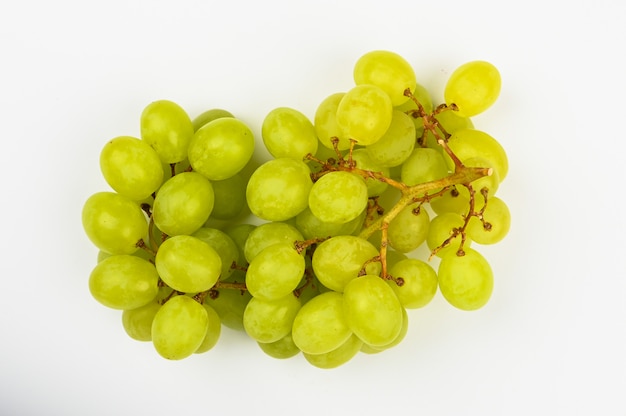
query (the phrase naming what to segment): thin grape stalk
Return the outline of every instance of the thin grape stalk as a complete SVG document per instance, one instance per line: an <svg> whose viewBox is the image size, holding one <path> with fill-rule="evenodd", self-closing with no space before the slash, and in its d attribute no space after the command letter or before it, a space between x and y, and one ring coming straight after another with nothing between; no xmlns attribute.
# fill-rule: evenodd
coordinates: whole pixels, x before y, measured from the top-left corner
<svg viewBox="0 0 626 416"><path fill-rule="evenodd" d="M366 225L358 236L367 240L374 232L381 230L380 255L370 261L379 261L382 266L381 278L390 279L401 285L403 280L397 279L387 273L387 249L389 242L387 232L390 222L408 205L418 204L413 213L418 214L422 205L442 195L452 187L458 184L467 188L470 196L468 210L464 217L464 222L461 227L453 229L449 238L431 252L431 258L441 249L450 245L453 240L460 237L461 242L456 254L462 257L464 253L463 246L466 240L466 230L471 218L476 216L487 230L491 225L483 220L483 214L486 207L488 190L484 187L480 192L484 199L484 204L480 210L476 210L476 192L471 183L482 177L492 175L494 169L479 167L466 167L446 143L450 136L437 120L436 115L444 111L456 111L456 106L443 104L434 109L432 113L428 113L408 88L404 93L417 105L417 109L408 111L408 114L415 118L422 117L424 122L424 134L417 140L420 146L426 147L424 138L427 132L431 132L439 144L453 161L455 168L452 174L444 178L410 186L385 176L381 173L358 168L351 157L356 143L353 139L347 156L343 156L338 148L339 139L333 137L332 141L337 157L322 161L308 154L306 158L321 164L322 169L312 175L313 182L329 172L338 171L348 171L359 175L366 179L370 178L383 182L398 189L402 193L399 201L389 210L385 213L376 201L370 206L377 218Z"/></svg>

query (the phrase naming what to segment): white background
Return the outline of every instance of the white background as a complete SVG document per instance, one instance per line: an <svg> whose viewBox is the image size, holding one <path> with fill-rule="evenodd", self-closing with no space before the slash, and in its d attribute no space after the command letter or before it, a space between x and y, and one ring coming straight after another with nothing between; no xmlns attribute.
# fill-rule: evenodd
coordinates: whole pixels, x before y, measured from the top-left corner
<svg viewBox="0 0 626 416"><path fill-rule="evenodd" d="M367 413L438 415L626 415L626 284L624 192L624 99L626 95L624 55L626 3L617 0L517 2L481 1L211 1L5 1L0 7L0 208L0 282L0 415L227 414L338 414ZM510 173L498 193L510 206L514 223L505 241L482 251L495 269L495 289L490 303L479 312L461 312L446 304L440 295L426 308L411 312L408 337L397 348L375 356L361 355L337 370L317 370L300 357L284 361L268 358L245 335L224 329L221 341L211 352L175 363L160 358L151 345L132 341L122 330L119 312L106 309L89 296L87 278L95 263L96 251L82 231L79 214L88 195L107 188L99 173L98 154L106 141L118 135L138 135L139 112L152 100L166 98L180 103L192 117L209 108L224 107L248 123L259 138L262 117L276 106L291 106L312 117L317 104L329 94L350 88L352 65L360 55L375 48L399 52L413 64L419 80L440 100L447 75L457 66L471 59L488 59L500 69L504 83L499 101L473 123L500 140L510 156Z"/></svg>

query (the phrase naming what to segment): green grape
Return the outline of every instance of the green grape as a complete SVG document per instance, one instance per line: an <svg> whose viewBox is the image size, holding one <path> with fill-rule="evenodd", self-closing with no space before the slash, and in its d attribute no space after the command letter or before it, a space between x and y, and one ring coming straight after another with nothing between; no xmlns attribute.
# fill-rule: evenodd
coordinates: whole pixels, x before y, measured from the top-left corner
<svg viewBox="0 0 626 416"><path fill-rule="evenodd" d="M460 229L464 223L464 219L459 213L448 212L436 216L431 221L426 242L431 251L442 245L446 239L451 238L454 229ZM436 254L438 257L442 257L450 253L455 253L459 250L461 241L461 235L459 234L449 241L451 242L446 247L442 247ZM464 245L464 249L471 246L471 238L466 238Z"/></svg>
<svg viewBox="0 0 626 416"><path fill-rule="evenodd" d="M363 343L358 337L353 334L344 343L334 350L321 354L311 354L303 353L304 358L313 366L323 369L330 369L338 367L350 361L360 350L363 344Z"/></svg>
<svg viewBox="0 0 626 416"><path fill-rule="evenodd" d="M381 263L370 261L380 254L375 246L368 241L362 238L354 236L343 235L333 237L319 244L313 254L312 259L312 264L313 270L320 282L326 287L338 292L342 292L347 284L358 276L365 265L366 274L379 274L381 271Z"/></svg>
<svg viewBox="0 0 626 416"><path fill-rule="evenodd" d="M145 107L141 115L140 122L141 138L156 151L163 163L170 164L180 162L186 158L188 147L194 133L192 122L184 109L174 102L166 100L158 100Z"/></svg>
<svg viewBox="0 0 626 416"><path fill-rule="evenodd" d="M429 214L425 208L421 207L417 215L414 213L415 205L408 205L400 211L398 215L390 221L388 228L387 234L390 246L399 252L406 253L410 252L418 248L427 239L430 221Z"/></svg>
<svg viewBox="0 0 626 416"><path fill-rule="evenodd" d="M209 323L207 311L202 305L190 297L182 295L171 298L157 311L152 324L152 339L155 349L162 357L172 360L180 360L193 354L202 344L206 336Z"/></svg>
<svg viewBox="0 0 626 416"><path fill-rule="evenodd" d="M314 119L314 126L319 140L323 146L330 149L334 149L332 142L334 138L338 139L337 150L346 150L350 148L350 142L349 138L343 135L338 124L336 119L337 109L341 101L346 94L342 92L333 94L325 98L317 107ZM336 158L336 155L331 156Z"/></svg>
<svg viewBox="0 0 626 416"><path fill-rule="evenodd" d="M454 132L448 141L448 146L459 159L463 162L468 159L477 157L485 159L496 172L500 183L504 180L508 173L508 159L505 151L501 144L491 136L486 133L479 130L469 129L464 129ZM451 158L447 154L443 154L450 168L454 170L454 164Z"/></svg>
<svg viewBox="0 0 626 416"><path fill-rule="evenodd" d="M396 338L390 343L383 346L378 346L374 347L364 343L361 348L361 351L366 353L373 354L384 351L398 345L403 341L406 336L408 332L409 322L409 317L407 311L403 306L402 311L402 326L400 332Z"/></svg>
<svg viewBox="0 0 626 416"><path fill-rule="evenodd" d="M494 196L499 187L499 177L498 172L494 169L491 175L484 176L470 183L477 196L483 188L487 188L489 196ZM468 167L474 167L493 168L493 165L486 159L479 157L472 157L463 161L463 164ZM466 186L457 186L458 192L469 201L470 196L469 191Z"/></svg>
<svg viewBox="0 0 626 416"><path fill-rule="evenodd" d="M480 308L488 302L493 290L493 273L489 264L481 254L474 250L467 248L463 256L459 256L454 253L450 253L443 257L439 265L438 271L439 287L442 294L447 301L453 306L462 310L475 310Z"/></svg>
<svg viewBox="0 0 626 416"><path fill-rule="evenodd" d="M436 214L440 215L447 212L450 212L458 214L463 214L467 213L469 205L469 197L461 194L461 188L466 189L463 185L453 187L447 191L441 196L430 201L430 205L432 209Z"/></svg>
<svg viewBox="0 0 626 416"><path fill-rule="evenodd" d="M447 110L439 113L435 116L439 125L446 133L450 135L459 130L466 129L474 129L474 124L470 118L459 115L457 111ZM427 147L435 149L442 153L444 153L443 147L438 143L436 138L430 130L425 132L425 143ZM439 131L442 140L445 136ZM423 128L423 120L419 119L422 124L422 130Z"/></svg>
<svg viewBox="0 0 626 416"><path fill-rule="evenodd" d="M307 207L309 194L313 184L310 176L311 172L308 166L302 161L286 158L272 159L258 167L250 177L246 190L246 197L249 208L255 216L268 221L283 221L296 216Z"/></svg>
<svg viewBox="0 0 626 416"><path fill-rule="evenodd" d="M279 243L286 243L294 247L295 242L304 240L302 234L292 225L282 222L268 222L260 225L251 230L245 243L243 252L246 259L249 263L264 249L272 245Z"/></svg>
<svg viewBox="0 0 626 416"><path fill-rule="evenodd" d="M116 255L107 258L96 265L89 276L89 289L93 297L102 304L110 308L123 310L136 308L145 305L155 299L158 293L158 276L157 271L151 263L138 257L130 255Z"/></svg>
<svg viewBox="0 0 626 416"><path fill-rule="evenodd" d="M258 342L267 343L275 342L287 336L291 331L295 317L300 309L301 305L299 300L291 293L283 297L270 300L265 300L254 297L250 300L244 311L243 318L243 323L246 333L253 339Z"/></svg>
<svg viewBox="0 0 626 416"><path fill-rule="evenodd" d="M336 120L341 136L354 140L359 144L367 146L373 144L381 138L390 126L392 118L393 109L391 100L388 94L378 87L365 84L367 85L358 85L349 90L342 98L337 108Z"/></svg>
<svg viewBox="0 0 626 416"><path fill-rule="evenodd" d="M481 61L471 61L460 66L452 73L445 86L444 95L445 102L449 105L453 103L457 105L459 114L467 117L471 117L481 113L491 106L497 99L499 95L501 87L501 79L500 74L496 67L489 62Z"/></svg>
<svg viewBox="0 0 626 416"><path fill-rule="evenodd" d="M393 341L400 333L402 326L402 306L392 288L379 276L365 275L351 281L344 287L343 302L345 318L350 330L364 342L374 347L387 345Z"/></svg>
<svg viewBox="0 0 626 416"><path fill-rule="evenodd" d="M233 114L225 110L221 109L211 109L202 113L192 120L192 123L194 131L195 132L205 125L214 120L221 118L235 118Z"/></svg>
<svg viewBox="0 0 626 416"><path fill-rule="evenodd" d="M243 320L244 311L248 303L252 298L248 291L229 289L220 289L213 291L211 295L205 299L204 304L213 308L218 314L223 325L231 329L244 331Z"/></svg>
<svg viewBox="0 0 626 416"><path fill-rule="evenodd" d="M226 233L218 229L206 227L202 227L191 235L206 243L216 251L220 258L222 267L219 279L223 281L231 275L234 269L232 267L233 263L238 262L240 254L236 244Z"/></svg>
<svg viewBox="0 0 626 416"><path fill-rule="evenodd" d="M416 129L411 116L397 110L393 110L392 119L388 129L378 141L370 145L366 146L366 150L373 162L385 167L392 167L401 165L411 154L414 148L416 141Z"/></svg>
<svg viewBox="0 0 626 416"><path fill-rule="evenodd" d="M309 208L307 208L296 216L296 227L302 234L305 239L323 238L341 235L349 235L359 229L364 220L365 210L353 220L342 224L338 224L323 222L313 214Z"/></svg>
<svg viewBox="0 0 626 416"><path fill-rule="evenodd" d="M204 176L194 172L184 172L173 177L164 183L156 195L153 208L153 219L155 224L160 230L168 235L186 235L191 234L201 227L208 219L213 209L215 197L212 185Z"/></svg>
<svg viewBox="0 0 626 416"><path fill-rule="evenodd" d="M258 344L262 351L268 355L273 358L280 359L285 359L293 357L300 353L300 351L293 341L291 333L290 333L279 340L269 343L258 343Z"/></svg>
<svg viewBox="0 0 626 416"><path fill-rule="evenodd" d="M364 179L352 173L343 171L333 171L324 175L315 182L311 188L308 197L308 205L313 214L323 222L339 224L344 224L358 217L367 206L368 200L368 190L366 185Z"/></svg>
<svg viewBox="0 0 626 416"><path fill-rule="evenodd" d="M151 331L153 318L162 305L155 300L144 305L133 309L122 310L122 319L123 327L127 334L133 339L139 341L152 341L152 335Z"/></svg>
<svg viewBox="0 0 626 416"><path fill-rule="evenodd" d="M111 192L100 192L90 196L85 203L82 210L82 224L85 232L90 241L99 249L110 254L131 254L138 250L137 243L147 235L148 225L144 212L137 203L124 196Z"/></svg>
<svg viewBox="0 0 626 416"><path fill-rule="evenodd" d="M404 308L413 309L424 307L432 300L436 293L438 285L438 281L436 273L432 266L422 260L416 259L408 258L395 264L388 269L390 274L397 279L401 277L404 283L400 286L392 280L388 280L388 284L395 292L400 302Z"/></svg>
<svg viewBox="0 0 626 416"><path fill-rule="evenodd" d="M354 67L353 74L354 80L357 85L368 84L374 85L382 89L390 98L393 106L401 105L409 98L403 94L406 89L414 90L416 86L416 77L413 69L409 63L401 56L394 52L383 50L375 50L367 53L361 56L357 61Z"/></svg>
<svg viewBox="0 0 626 416"><path fill-rule="evenodd" d="M246 191L247 181L241 173L237 173L231 177L223 180L215 181L211 181L214 193L214 206L210 217L221 220L230 220L236 218L244 212L247 206L246 197Z"/></svg>
<svg viewBox="0 0 626 416"><path fill-rule="evenodd" d="M262 138L265 145L270 154L275 158L281 158L286 157L296 159L300 161L309 154L314 155L318 147L318 139L317 134L312 122L303 114L299 111L288 107L280 107L274 109L267 114L262 124Z"/></svg>
<svg viewBox="0 0 626 416"><path fill-rule="evenodd" d="M511 220L510 212L508 207L499 197L489 197L487 206L483 214L483 220L489 224L487 229L477 217L473 216L470 220L466 231L472 240L479 244L494 244L502 240L509 232Z"/></svg>
<svg viewBox="0 0 626 416"><path fill-rule="evenodd" d="M339 347L349 339L352 333L345 319L343 307L343 295L333 291L329 291L314 297L301 307L294 320L292 331L293 341L301 351L310 354L321 354L329 352Z"/></svg>
<svg viewBox="0 0 626 416"><path fill-rule="evenodd" d="M157 153L145 142L133 137L121 136L110 140L103 148L100 155L100 165L103 176L107 182L116 192L129 198L137 201L147 198L159 188L163 180L164 174L161 161Z"/></svg>
<svg viewBox="0 0 626 416"><path fill-rule="evenodd" d="M246 275L246 287L253 297L268 300L273 300L286 296L295 290L303 277L305 268L305 261L303 256L295 250L294 245L283 242L266 247L255 256L250 263Z"/></svg>
<svg viewBox="0 0 626 416"><path fill-rule="evenodd" d="M402 165L401 174L401 179L404 184L411 186L441 179L449 175L447 162L439 151L429 148L419 147L414 149L412 153ZM434 190L429 193L436 193L438 190Z"/></svg>
<svg viewBox="0 0 626 416"><path fill-rule="evenodd" d="M422 107L425 113L430 114L433 112L434 108L432 98L429 92L423 85L416 83L415 87L411 91L412 94ZM399 105L394 105L394 109L410 115L418 109L418 105L411 99L407 99L405 102ZM423 127L423 123L416 123L421 118L412 116L410 118L414 120L414 125L416 128Z"/></svg>
<svg viewBox="0 0 626 416"><path fill-rule="evenodd" d="M194 352L194 353L198 354L206 352L212 349L217 343L220 337L221 333L221 321L219 316L215 310L210 306L206 304L202 304L207 313L208 321L207 331L205 337L200 345Z"/></svg>
<svg viewBox="0 0 626 416"><path fill-rule="evenodd" d="M162 243L157 253L155 261L157 270L162 280L170 287L180 292L191 293L203 292L214 286L218 279L222 270L222 264L219 254L208 244L198 238L186 235L177 235L169 238Z"/></svg>
<svg viewBox="0 0 626 416"><path fill-rule="evenodd" d="M190 142L187 155L190 163L194 170L210 180L223 180L231 177L242 170L250 160L254 152L255 140L252 132L248 126L238 119L229 117L223 117L211 121L200 128L193 136Z"/></svg>
<svg viewBox="0 0 626 416"><path fill-rule="evenodd" d="M370 157L370 153L365 149L355 149L352 153L352 159L356 164L357 168L368 171L377 172L381 174L385 177L389 177L390 172L388 168L378 164ZM364 180L365 181L368 193L368 197L379 196L387 189L388 183L369 177Z"/></svg>

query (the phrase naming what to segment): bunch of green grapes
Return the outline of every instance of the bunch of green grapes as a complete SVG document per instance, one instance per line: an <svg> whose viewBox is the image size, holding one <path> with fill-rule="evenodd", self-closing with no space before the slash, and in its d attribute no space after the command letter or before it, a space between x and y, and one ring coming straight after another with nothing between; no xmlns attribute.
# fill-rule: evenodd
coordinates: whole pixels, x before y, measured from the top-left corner
<svg viewBox="0 0 626 416"><path fill-rule="evenodd" d="M482 308L493 294L493 270L476 246L498 243L507 235L510 224L509 207L495 194L508 172L507 154L496 139L475 128L471 118L489 108L500 94L500 74L492 64L482 61L467 62L451 74L444 91L445 102L435 107L427 89L418 83L414 70L404 58L392 51L372 51L361 56L353 66L354 85L321 100L312 118L288 106L269 111L260 127L263 143L272 158L247 170L255 150L255 139L249 126L226 110L212 109L192 119L182 107L168 100L153 101L140 115L140 137L120 136L105 144L100 155L101 172L112 190L95 193L83 205L82 222L88 238L99 250L98 261L89 278L90 293L101 304L122 311L122 326L133 340L152 342L158 354L173 361L210 350L217 343L223 326L244 332L269 356L280 359L302 355L307 362L319 368L333 368L348 362L359 353L376 354L400 344L408 330L409 310L426 307L439 292L454 307L468 311ZM417 254L426 245L431 257L421 259ZM438 256L437 268L429 261Z"/></svg>

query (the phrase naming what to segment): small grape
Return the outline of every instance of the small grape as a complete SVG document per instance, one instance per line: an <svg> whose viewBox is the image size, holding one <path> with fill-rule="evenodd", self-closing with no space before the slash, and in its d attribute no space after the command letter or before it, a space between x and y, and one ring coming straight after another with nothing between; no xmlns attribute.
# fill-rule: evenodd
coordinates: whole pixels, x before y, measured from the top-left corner
<svg viewBox="0 0 626 416"><path fill-rule="evenodd" d="M481 113L491 106L497 100L501 87L501 79L500 74L496 67L489 62L481 61L472 61L464 64L457 68L451 75L445 87L444 96L446 104L456 104L459 114L467 117L471 117Z"/></svg>
<svg viewBox="0 0 626 416"><path fill-rule="evenodd" d="M438 270L439 287L445 299L452 305L462 310L475 310L484 306L488 301L491 296L493 289L493 272L488 262L481 254L474 250L467 248L463 256L459 256L455 253L449 253L442 258Z"/></svg>

